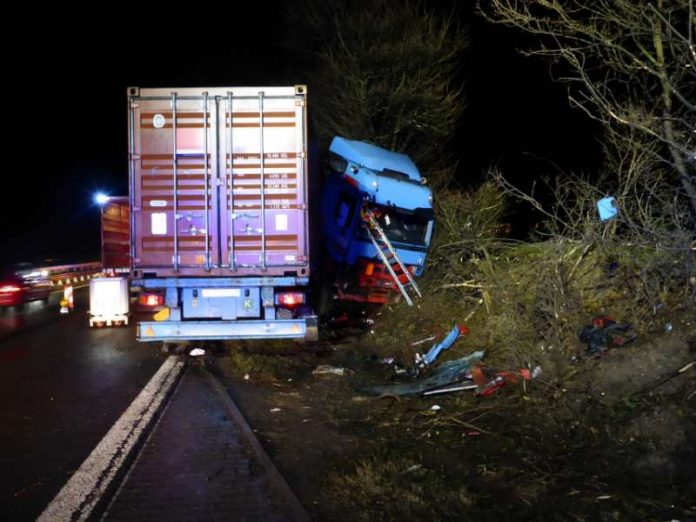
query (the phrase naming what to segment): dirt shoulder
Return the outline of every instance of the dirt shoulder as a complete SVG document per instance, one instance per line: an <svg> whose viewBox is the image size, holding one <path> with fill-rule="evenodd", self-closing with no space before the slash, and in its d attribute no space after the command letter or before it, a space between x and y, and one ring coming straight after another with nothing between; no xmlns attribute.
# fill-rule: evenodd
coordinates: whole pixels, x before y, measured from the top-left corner
<svg viewBox="0 0 696 522"><path fill-rule="evenodd" d="M643 336L634 343L596 358L585 357L576 362L571 376L561 384L540 379L507 385L486 399L468 391L429 397L374 397L363 392L368 386L389 383L395 376L370 345L372 336L368 330L335 337L307 350L299 345L270 348L251 344L232 346L228 356L217 361L219 370L225 375L230 391L278 467L316 520L398 520L409 519L452 520L467 516L496 521L503 516L519 519L558 520L641 520L690 519L696 517L696 379L695 367L676 373L696 357L696 334L691 323L682 322L669 334ZM464 340L442 359L461 357L475 348ZM336 373L312 373L321 366L334 368Z"/></svg>

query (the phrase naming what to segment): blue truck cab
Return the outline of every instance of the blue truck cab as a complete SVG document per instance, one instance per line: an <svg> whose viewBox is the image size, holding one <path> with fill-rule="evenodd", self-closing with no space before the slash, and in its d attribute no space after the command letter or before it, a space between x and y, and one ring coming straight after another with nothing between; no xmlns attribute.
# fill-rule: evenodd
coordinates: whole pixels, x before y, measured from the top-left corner
<svg viewBox="0 0 696 522"><path fill-rule="evenodd" d="M364 209L371 211L388 239L396 255L413 276L419 276L423 271L433 231L434 215L432 204L432 192L412 160L406 155L390 151L369 143L335 137L330 145L327 177L324 182L321 205L322 231L326 253L332 265L337 292L336 299L383 304L387 302L390 294L397 289L394 279L387 271L364 223Z"/></svg>

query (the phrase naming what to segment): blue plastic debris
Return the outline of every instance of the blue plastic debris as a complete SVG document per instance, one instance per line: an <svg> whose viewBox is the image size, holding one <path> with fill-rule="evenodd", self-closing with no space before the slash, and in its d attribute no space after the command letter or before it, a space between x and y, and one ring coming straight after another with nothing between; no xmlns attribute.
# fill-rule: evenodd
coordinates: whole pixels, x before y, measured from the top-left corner
<svg viewBox="0 0 696 522"><path fill-rule="evenodd" d="M432 390L439 389L459 383L464 383L468 384L470 381L470 370L473 365L480 361L485 355L485 351L476 351L466 356L445 362L433 371L432 375L428 377L414 382L371 387L364 391L376 395L388 395L401 396L419 394ZM467 386L461 389L474 389L472 387Z"/></svg>
<svg viewBox="0 0 696 522"><path fill-rule="evenodd" d="M433 345L429 351L424 355L416 354L416 364L421 366L430 365L437 359L441 352L450 348L462 333L468 333L468 327L464 326L455 325L446 337L439 343Z"/></svg>
<svg viewBox="0 0 696 522"><path fill-rule="evenodd" d="M606 221L615 218L618 214L618 207L615 197L606 197L597 201L597 207L601 221Z"/></svg>

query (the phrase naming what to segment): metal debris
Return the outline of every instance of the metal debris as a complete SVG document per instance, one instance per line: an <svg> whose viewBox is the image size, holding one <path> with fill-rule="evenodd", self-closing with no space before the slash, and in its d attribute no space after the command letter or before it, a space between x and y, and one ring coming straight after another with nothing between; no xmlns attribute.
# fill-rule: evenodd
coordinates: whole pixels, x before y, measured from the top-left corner
<svg viewBox="0 0 696 522"><path fill-rule="evenodd" d="M336 375L343 376L347 374L349 370L345 368L339 367L335 367L328 365L319 365L313 370L312 375L318 375L331 374Z"/></svg>

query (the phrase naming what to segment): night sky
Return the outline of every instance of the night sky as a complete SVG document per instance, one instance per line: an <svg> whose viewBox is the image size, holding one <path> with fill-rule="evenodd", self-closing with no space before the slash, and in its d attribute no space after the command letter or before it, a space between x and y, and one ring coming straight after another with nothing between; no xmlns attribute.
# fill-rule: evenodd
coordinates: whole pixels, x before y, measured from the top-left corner
<svg viewBox="0 0 696 522"><path fill-rule="evenodd" d="M6 90L6 157L1 211L0 263L51 258L66 262L99 259L99 209L91 200L97 189L113 195L127 194L127 137L126 86L164 86L281 85L307 82L287 67L288 61L274 43L282 25L282 10L277 2L257 2L242 8L231 2L215 14L208 8L197 15L193 7L182 13L105 10L91 13L66 11L44 12L41 21L27 15L21 25L23 37L11 42L4 67ZM556 170L544 158L566 169L592 171L598 167L596 127L581 113L567 107L565 86L552 82L547 64L519 55L515 50L531 43L512 31L489 25L472 15L471 7L460 8L461 19L470 23L471 44L462 64L468 106L455 140L462 178L477 183L486 167L497 162L509 176L523 183Z"/></svg>

